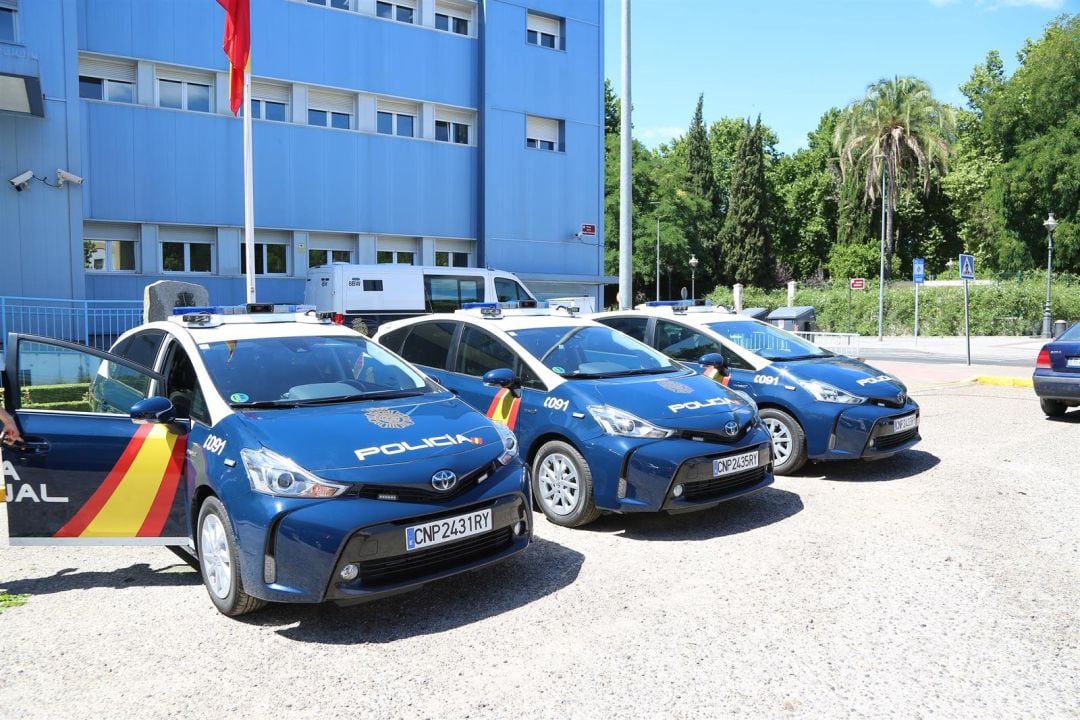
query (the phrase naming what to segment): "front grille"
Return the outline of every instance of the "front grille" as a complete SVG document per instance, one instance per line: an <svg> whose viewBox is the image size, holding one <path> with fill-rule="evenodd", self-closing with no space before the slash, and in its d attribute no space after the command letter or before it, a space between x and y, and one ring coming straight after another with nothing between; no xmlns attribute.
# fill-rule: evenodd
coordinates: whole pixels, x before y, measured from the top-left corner
<svg viewBox="0 0 1080 720"><path fill-rule="evenodd" d="M750 426L748 423L746 426L741 427L738 433L734 436L729 436L719 433L710 432L695 430L682 430L678 432L678 437L685 439L701 442L729 444L740 440L746 433Z"/></svg>
<svg viewBox="0 0 1080 720"><path fill-rule="evenodd" d="M362 485L354 491L355 496L371 499L378 499L401 502L421 503L444 502L460 496L474 488L497 468L497 462L493 462L478 469L458 479L457 485L450 492L440 492L431 487L425 487L417 485L404 486L396 485Z"/></svg>
<svg viewBox="0 0 1080 720"><path fill-rule="evenodd" d="M709 480L695 482L684 485L684 491L681 499L691 502L697 502L715 499L761 482L765 478L767 466L760 466L731 475Z"/></svg>
<svg viewBox="0 0 1080 720"><path fill-rule="evenodd" d="M361 584L367 589L421 579L497 553L512 543L513 535L510 526L434 548L359 563Z"/></svg>
<svg viewBox="0 0 1080 720"><path fill-rule="evenodd" d="M880 450L887 450L901 445L909 441L916 436L918 432L917 427L891 435L880 436L875 439L875 449Z"/></svg>
<svg viewBox="0 0 1080 720"><path fill-rule="evenodd" d="M898 409L904 407L907 402L907 397L906 393L902 393L898 396L886 397L870 397L868 401L870 404L882 407Z"/></svg>

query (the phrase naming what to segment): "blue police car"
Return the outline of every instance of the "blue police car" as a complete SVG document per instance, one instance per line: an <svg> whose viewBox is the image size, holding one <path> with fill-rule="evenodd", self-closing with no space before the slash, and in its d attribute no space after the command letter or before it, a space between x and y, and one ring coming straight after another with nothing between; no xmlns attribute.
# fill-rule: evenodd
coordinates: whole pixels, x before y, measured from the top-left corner
<svg viewBox="0 0 1080 720"><path fill-rule="evenodd" d="M888 457L919 442L919 406L909 397L902 381L855 359L839 356L772 325L710 306L689 306L684 303L661 301L646 304L634 310L603 313L591 316L597 321L625 333L675 359L697 367L702 356L715 353L723 357L731 388L748 393L757 403L763 422L772 434L774 470L779 474L792 474L809 459L824 460Z"/></svg>
<svg viewBox="0 0 1080 720"><path fill-rule="evenodd" d="M531 499L527 470L519 460L514 433L483 416L372 341L301 308L248 306L247 312L218 308L187 308L168 321L146 323L120 337L109 354L58 340L11 334L7 343L3 386L25 441L5 450L10 540L14 544L129 544L185 546L195 553L212 602L225 615L241 615L267 602L349 602L392 593L504 559L525 549L531 539Z"/></svg>
<svg viewBox="0 0 1080 720"><path fill-rule="evenodd" d="M704 508L763 488L773 482L769 437L751 403L650 348L600 324L554 309L527 307L512 309L484 303L460 311L386 323L376 336L379 341L428 373L433 379L491 417L510 426L517 435L525 458L531 463L534 497L547 518L558 525L579 526L594 520L603 510L624 513L661 510L674 512Z"/></svg>
<svg viewBox="0 0 1080 720"><path fill-rule="evenodd" d="M1080 405L1080 324L1076 324L1052 342L1045 345L1038 355L1033 376L1033 385L1035 393L1039 397L1042 410L1048 417L1062 417L1069 407Z"/></svg>

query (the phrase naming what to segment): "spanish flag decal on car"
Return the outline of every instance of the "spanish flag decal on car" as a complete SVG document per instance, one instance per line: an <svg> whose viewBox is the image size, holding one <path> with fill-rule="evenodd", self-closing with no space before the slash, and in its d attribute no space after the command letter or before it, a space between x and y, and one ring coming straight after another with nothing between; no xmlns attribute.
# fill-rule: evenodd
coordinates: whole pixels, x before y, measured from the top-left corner
<svg viewBox="0 0 1080 720"><path fill-rule="evenodd" d="M503 388L498 391L491 403L486 413L487 417L508 427L513 430L515 426L521 399L513 394L509 389Z"/></svg>
<svg viewBox="0 0 1080 720"><path fill-rule="evenodd" d="M161 534L173 505L183 466L186 438L171 432L164 426L146 424L139 427L118 460L101 485L71 519L54 534L57 538L130 537L157 537Z"/></svg>

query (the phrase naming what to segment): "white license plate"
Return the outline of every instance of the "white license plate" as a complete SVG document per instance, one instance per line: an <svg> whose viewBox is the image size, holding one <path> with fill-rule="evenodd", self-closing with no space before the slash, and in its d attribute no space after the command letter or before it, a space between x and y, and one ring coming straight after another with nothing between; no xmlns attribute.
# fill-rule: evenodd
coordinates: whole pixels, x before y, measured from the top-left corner
<svg viewBox="0 0 1080 720"><path fill-rule="evenodd" d="M759 454L757 450L737 455L713 460L713 473L715 477L727 475L753 468L758 466L759 462Z"/></svg>
<svg viewBox="0 0 1080 720"><path fill-rule="evenodd" d="M1066 366L1072 368L1080 368L1080 357L1069 357L1066 361Z"/></svg>
<svg viewBox="0 0 1080 720"><path fill-rule="evenodd" d="M896 433L902 432L908 430L917 426L918 419L915 414L910 415L898 418L893 421L893 432Z"/></svg>
<svg viewBox="0 0 1080 720"><path fill-rule="evenodd" d="M406 528L406 545L407 551L419 550L464 538L492 530L491 508L462 515L438 520Z"/></svg>

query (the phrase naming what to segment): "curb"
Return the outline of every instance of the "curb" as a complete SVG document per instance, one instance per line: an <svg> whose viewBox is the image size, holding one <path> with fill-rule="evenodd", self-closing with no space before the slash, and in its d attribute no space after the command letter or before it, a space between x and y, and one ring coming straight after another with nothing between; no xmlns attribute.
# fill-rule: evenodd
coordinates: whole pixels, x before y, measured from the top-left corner
<svg viewBox="0 0 1080 720"><path fill-rule="evenodd" d="M978 375L971 379L975 384L1027 388L1033 388L1033 382L1030 378L1007 376L1000 376Z"/></svg>

